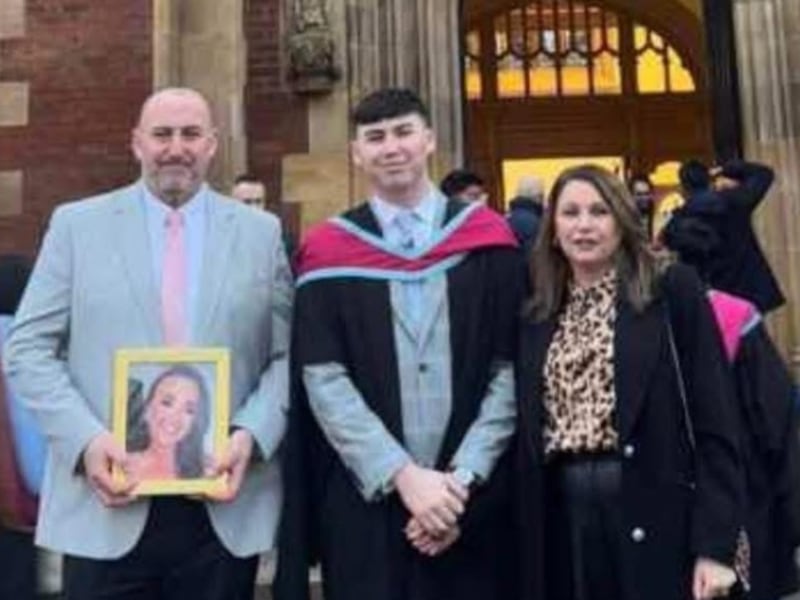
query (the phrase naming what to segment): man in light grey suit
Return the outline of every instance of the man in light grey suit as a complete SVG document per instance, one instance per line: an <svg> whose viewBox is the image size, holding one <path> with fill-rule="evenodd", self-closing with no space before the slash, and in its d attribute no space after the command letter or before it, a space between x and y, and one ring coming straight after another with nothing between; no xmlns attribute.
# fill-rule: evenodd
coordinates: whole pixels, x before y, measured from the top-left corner
<svg viewBox="0 0 800 600"><path fill-rule="evenodd" d="M142 178L134 185L57 208L18 313L5 352L5 367L50 442L37 534L38 544L64 553L66 598L231 599L252 597L257 554L272 547L281 504L281 483L276 454L284 432L288 393L287 354L292 283L277 218L219 195L204 183L218 143L207 100L193 90L172 88L155 93L145 102L132 138L133 151L142 168ZM129 457L109 432L114 351L121 347L151 347L169 344L228 347L231 352L231 432L225 452L210 465L214 474L226 474L229 488L223 497L205 499L166 497L148 501L131 495L134 480L121 487L110 474L113 465L126 469ZM180 238L179 270L170 231L176 222ZM178 316L182 338L169 333ZM171 274L181 272L179 291Z"/></svg>

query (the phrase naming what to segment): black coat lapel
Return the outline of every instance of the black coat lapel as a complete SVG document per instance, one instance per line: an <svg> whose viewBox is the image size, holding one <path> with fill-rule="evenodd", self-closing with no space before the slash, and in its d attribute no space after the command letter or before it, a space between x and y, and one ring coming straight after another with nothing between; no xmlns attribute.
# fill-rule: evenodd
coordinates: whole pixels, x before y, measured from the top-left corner
<svg viewBox="0 0 800 600"><path fill-rule="evenodd" d="M526 442L532 444L529 448L535 455L541 451L541 432L543 425L543 411L544 371L546 356L556 329L557 319L554 317L537 323L525 322L520 338L520 349L518 363L517 386L518 386L520 431Z"/></svg>
<svg viewBox="0 0 800 600"><path fill-rule="evenodd" d="M630 436L642 407L650 381L662 355L662 346L665 342L665 316L662 301L655 301L642 313L636 313L628 302L619 302L617 306L618 313L616 322L614 344L615 383L620 439L625 440Z"/></svg>

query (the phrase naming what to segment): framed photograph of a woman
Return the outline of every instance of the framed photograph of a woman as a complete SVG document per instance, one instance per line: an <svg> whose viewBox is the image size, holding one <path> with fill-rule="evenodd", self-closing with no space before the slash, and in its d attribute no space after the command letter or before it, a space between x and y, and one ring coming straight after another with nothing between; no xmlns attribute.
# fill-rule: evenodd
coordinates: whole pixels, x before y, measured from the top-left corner
<svg viewBox="0 0 800 600"><path fill-rule="evenodd" d="M206 476L207 466L211 458L221 452L228 435L230 366L228 350L220 348L157 349L121 349L115 354L113 433L125 446L128 456L127 468L116 473L120 479L132 478L137 483L133 493L141 495L174 494L218 494L225 490L225 479Z"/></svg>

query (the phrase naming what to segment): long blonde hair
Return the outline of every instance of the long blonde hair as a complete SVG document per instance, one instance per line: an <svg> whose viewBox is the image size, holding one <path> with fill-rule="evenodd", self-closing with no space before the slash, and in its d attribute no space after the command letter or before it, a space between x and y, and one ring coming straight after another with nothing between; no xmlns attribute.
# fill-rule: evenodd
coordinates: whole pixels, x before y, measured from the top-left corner
<svg viewBox="0 0 800 600"><path fill-rule="evenodd" d="M614 260L621 293L637 312L641 311L652 301L659 268L658 262L649 247L647 236L632 198L626 187L614 174L598 166L587 164L566 169L559 175L550 192L542 226L529 263L533 293L527 312L537 322L556 315L561 309L565 300L567 285L572 276L571 266L555 241L555 216L559 200L566 185L573 181L583 181L595 188L609 208L619 229L621 238Z"/></svg>

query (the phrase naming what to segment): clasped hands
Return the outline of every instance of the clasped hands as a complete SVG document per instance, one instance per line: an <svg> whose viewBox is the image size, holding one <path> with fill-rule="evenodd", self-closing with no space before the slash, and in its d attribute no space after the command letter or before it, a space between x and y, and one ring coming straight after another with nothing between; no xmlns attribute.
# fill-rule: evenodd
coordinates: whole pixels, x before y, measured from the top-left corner
<svg viewBox="0 0 800 600"><path fill-rule="evenodd" d="M103 432L92 439L83 452L82 461L85 475L90 485L103 504L108 507L124 506L136 500L135 489L139 482L136 478L131 476L128 455L123 446L109 432ZM226 484L224 492L218 495L205 495L196 499L219 501L231 501L237 496L253 451L253 437L246 429L237 429L231 434L224 450L217 456L210 458L206 466L205 476L211 478L226 476ZM127 476L121 479L114 476L115 467Z"/></svg>
<svg viewBox="0 0 800 600"><path fill-rule="evenodd" d="M393 483L403 503L412 516L405 528L405 534L410 543L420 552L428 556L439 555L453 545L460 537L459 518L464 512L469 496L469 491L454 478L452 474L425 468L409 463L399 470L393 478Z"/></svg>

